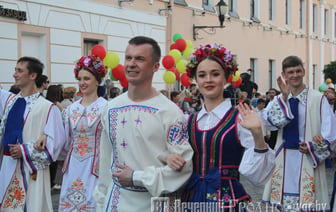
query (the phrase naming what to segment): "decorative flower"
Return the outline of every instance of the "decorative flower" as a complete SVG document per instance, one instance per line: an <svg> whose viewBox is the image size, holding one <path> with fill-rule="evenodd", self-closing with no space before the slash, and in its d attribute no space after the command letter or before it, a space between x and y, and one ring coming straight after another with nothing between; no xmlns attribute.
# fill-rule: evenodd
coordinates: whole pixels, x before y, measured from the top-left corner
<svg viewBox="0 0 336 212"><path fill-rule="evenodd" d="M187 65L187 74L190 78L191 77L196 73L192 73L197 66L200 60L205 57L211 55L217 57L222 63L225 69L225 70L229 71L230 74L234 74L238 69L238 65L234 59L230 51L224 47L219 46L221 45L215 44L208 44L204 46L201 45L199 49L197 49L194 53L189 56L189 62Z"/></svg>
<svg viewBox="0 0 336 212"><path fill-rule="evenodd" d="M78 73L80 69L85 68L89 70L97 79L100 79L106 75L107 70L104 65L102 61L97 57L93 56L83 56L77 61L75 66L74 71L76 78L78 77Z"/></svg>

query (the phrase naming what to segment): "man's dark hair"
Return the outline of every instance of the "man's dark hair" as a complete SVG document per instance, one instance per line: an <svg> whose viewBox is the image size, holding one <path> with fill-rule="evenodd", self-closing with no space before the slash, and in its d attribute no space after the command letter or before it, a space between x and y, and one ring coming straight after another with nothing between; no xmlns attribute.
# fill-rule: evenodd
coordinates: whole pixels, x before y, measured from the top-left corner
<svg viewBox="0 0 336 212"><path fill-rule="evenodd" d="M266 105L266 100L262 98L260 98L257 100L257 104L265 103Z"/></svg>
<svg viewBox="0 0 336 212"><path fill-rule="evenodd" d="M49 78L45 75L41 75L40 77L35 80L36 84L37 89L38 88L41 88L43 84L43 83L47 83L48 79Z"/></svg>
<svg viewBox="0 0 336 212"><path fill-rule="evenodd" d="M285 58L282 62L282 67L283 73L286 68L293 67L301 65L303 68L303 63L301 59L299 57L295 56L289 56Z"/></svg>
<svg viewBox="0 0 336 212"><path fill-rule="evenodd" d="M161 57L161 50L157 42L153 39L148 37L142 36L135 36L137 37L133 37L128 43L132 45L150 44L152 47L152 53L153 61L155 62L159 62Z"/></svg>
<svg viewBox="0 0 336 212"><path fill-rule="evenodd" d="M172 91L170 94L170 98L172 101L172 99L180 94L180 92L176 91Z"/></svg>
<svg viewBox="0 0 336 212"><path fill-rule="evenodd" d="M39 60L37 58L24 56L24 57L19 58L18 62L16 63L27 62L27 68L30 74L35 73L37 74L36 80L37 79L42 75L44 66L42 62Z"/></svg>

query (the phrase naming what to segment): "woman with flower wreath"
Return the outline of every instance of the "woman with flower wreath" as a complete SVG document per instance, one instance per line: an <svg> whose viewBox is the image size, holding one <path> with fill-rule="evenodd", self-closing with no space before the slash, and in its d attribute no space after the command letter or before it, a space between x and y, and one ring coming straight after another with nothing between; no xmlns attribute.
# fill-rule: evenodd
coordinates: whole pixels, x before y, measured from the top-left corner
<svg viewBox="0 0 336 212"><path fill-rule="evenodd" d="M192 202L202 202L210 203L207 208L211 207L210 211L218 211L219 208L224 211L228 211L233 208L238 209L240 202L251 201L251 197L247 193L239 181L239 175L242 174L251 182L255 185L265 184L274 167L274 152L268 147L263 138L261 127L257 112L253 107L252 111L247 104L241 104L237 107L232 106L229 98L223 97L224 86L227 82L229 75L234 73L237 69L237 65L229 50L215 44L200 47L190 56L187 70L189 76L195 78L200 92L204 98L204 102L201 111L189 117L188 125L189 141L194 150L193 163L193 173L186 188L184 195L185 201ZM179 170L183 164L181 158L177 155L170 155L167 162L172 169Z"/></svg>
<svg viewBox="0 0 336 212"><path fill-rule="evenodd" d="M95 187L98 181L99 149L101 130L101 113L107 102L104 98L98 96L98 87L106 73L103 63L98 57L91 56L81 57L74 70L76 79L78 80L78 85L83 97L66 108L63 113L63 119L68 138L66 143L65 148L68 153L62 170L64 174L63 179L60 197L59 207L59 211L96 211L96 205L92 195Z"/></svg>

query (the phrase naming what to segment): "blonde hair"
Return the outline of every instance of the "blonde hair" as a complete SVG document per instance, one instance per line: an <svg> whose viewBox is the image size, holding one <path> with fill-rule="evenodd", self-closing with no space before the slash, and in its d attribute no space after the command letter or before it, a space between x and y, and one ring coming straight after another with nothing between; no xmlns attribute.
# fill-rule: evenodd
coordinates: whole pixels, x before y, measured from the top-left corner
<svg viewBox="0 0 336 212"><path fill-rule="evenodd" d="M75 87L66 87L65 89L64 87L63 98L65 99L69 99L73 98L77 90Z"/></svg>

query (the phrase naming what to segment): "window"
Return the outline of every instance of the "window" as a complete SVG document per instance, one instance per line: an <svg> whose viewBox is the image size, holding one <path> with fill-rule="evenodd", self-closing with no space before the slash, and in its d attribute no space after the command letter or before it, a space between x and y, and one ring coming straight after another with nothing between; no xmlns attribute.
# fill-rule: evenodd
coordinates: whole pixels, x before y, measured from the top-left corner
<svg viewBox="0 0 336 212"><path fill-rule="evenodd" d="M229 9L228 7L229 11L229 16L231 16L231 17L239 19L239 16L237 12L237 0L229 0L228 3Z"/></svg>
<svg viewBox="0 0 336 212"><path fill-rule="evenodd" d="M316 4L313 4L313 32L316 33L317 33L317 11L318 13L317 9L318 9Z"/></svg>
<svg viewBox="0 0 336 212"><path fill-rule="evenodd" d="M213 0L202 0L203 8L204 10L215 13L214 5Z"/></svg>
<svg viewBox="0 0 336 212"><path fill-rule="evenodd" d="M255 81L256 79L256 73L258 72L257 68L258 70L257 65L257 59L255 58L250 58L250 69L253 71L250 71L251 79L251 81Z"/></svg>
<svg viewBox="0 0 336 212"><path fill-rule="evenodd" d="M83 50L83 56L87 56L91 55L91 50L94 45L99 44L99 40L89 39L84 39Z"/></svg>
<svg viewBox="0 0 336 212"><path fill-rule="evenodd" d="M287 25L291 25L291 0L286 0L285 3L285 8L286 12L285 10L286 18L285 16L286 20L285 21Z"/></svg>
<svg viewBox="0 0 336 212"><path fill-rule="evenodd" d="M268 3L269 1L269 20L273 20L273 0L269 0Z"/></svg>
<svg viewBox="0 0 336 212"><path fill-rule="evenodd" d="M186 4L185 0L174 0L174 4L185 6L187 6L187 2ZM207 0L203 0L204 3L204 1L209 2Z"/></svg>
<svg viewBox="0 0 336 212"><path fill-rule="evenodd" d="M258 18L258 0L250 0L250 18L253 22L260 23L260 20Z"/></svg>
<svg viewBox="0 0 336 212"><path fill-rule="evenodd" d="M273 81L275 78L275 72L274 74L275 70L274 71L275 67L275 61L270 59L269 62L269 88L275 87L273 85Z"/></svg>
<svg viewBox="0 0 336 212"><path fill-rule="evenodd" d="M325 9L324 20L324 35L327 35L329 30L328 28L329 24L329 10L327 9Z"/></svg>
<svg viewBox="0 0 336 212"><path fill-rule="evenodd" d="M306 19L305 14L305 0L300 0L300 12L299 10L300 14L300 21L299 19L300 23L300 28L303 29L305 28L305 17Z"/></svg>

